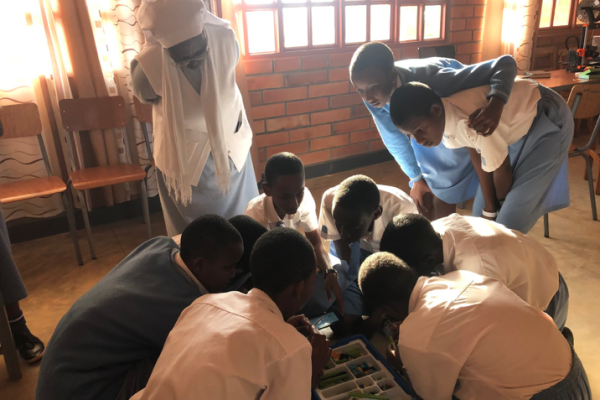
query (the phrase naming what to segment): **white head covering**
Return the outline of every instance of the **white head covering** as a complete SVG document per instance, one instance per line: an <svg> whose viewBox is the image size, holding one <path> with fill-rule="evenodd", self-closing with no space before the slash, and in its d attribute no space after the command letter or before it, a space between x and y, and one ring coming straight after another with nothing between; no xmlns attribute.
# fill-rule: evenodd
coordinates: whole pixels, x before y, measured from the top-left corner
<svg viewBox="0 0 600 400"><path fill-rule="evenodd" d="M163 173L167 189L173 192L175 200L187 205L191 203L192 195L192 187L199 183L191 181L194 168L188 164L189 157L187 153L182 99L178 68L168 52L168 48L201 34L205 24L229 26L229 22L216 17L207 11L202 0L143 0L136 15L138 21L147 39L146 45L160 44L163 48L162 55L162 101L164 124L163 144L160 149L161 154L155 154L156 166ZM215 167L217 185L223 194L229 191L230 179L229 162L221 113L220 95L215 83L218 70L217 65L210 55L210 47L218 38L209 37L207 57L201 61L200 70L202 75L201 100L204 108L209 141Z"/></svg>

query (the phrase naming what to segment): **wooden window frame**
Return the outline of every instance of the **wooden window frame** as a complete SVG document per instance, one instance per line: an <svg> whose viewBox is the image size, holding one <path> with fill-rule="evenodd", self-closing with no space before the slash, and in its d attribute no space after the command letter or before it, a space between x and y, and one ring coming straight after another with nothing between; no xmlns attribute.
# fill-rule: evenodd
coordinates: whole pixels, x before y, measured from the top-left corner
<svg viewBox="0 0 600 400"><path fill-rule="evenodd" d="M576 11L579 0L570 0L571 2L569 19L569 23L566 25L557 26L553 26L554 20L555 11L557 0L552 0L552 7L550 19L551 27L539 27L540 32L544 32L566 30L578 29L582 27L582 24L577 24L577 18ZM540 18L541 16L541 6L540 7Z"/></svg>
<svg viewBox="0 0 600 400"><path fill-rule="evenodd" d="M285 4L280 0L275 0L270 4L246 4L243 0L239 0L234 4L236 17L242 22L242 35L244 57L254 59L287 57L297 55L306 55L348 52L371 40L371 10L370 6L383 4L390 5L390 39L382 42L394 47L414 46L419 44L430 45L446 44L449 13L449 0L334 0L330 2L315 2L308 0L304 3L290 4ZM274 28L275 52L249 53L248 27L246 13L251 11L272 11L274 15ZM284 43L284 30L282 25L284 8L307 8L308 46L285 48ZM335 43L324 45L312 45L312 7L334 6ZM366 5L366 33L367 37L365 42L344 43L345 27L345 16L346 6ZM409 41L400 41L400 9L404 6L418 6L417 23L417 39ZM441 6L440 38L424 39L424 12L426 6Z"/></svg>

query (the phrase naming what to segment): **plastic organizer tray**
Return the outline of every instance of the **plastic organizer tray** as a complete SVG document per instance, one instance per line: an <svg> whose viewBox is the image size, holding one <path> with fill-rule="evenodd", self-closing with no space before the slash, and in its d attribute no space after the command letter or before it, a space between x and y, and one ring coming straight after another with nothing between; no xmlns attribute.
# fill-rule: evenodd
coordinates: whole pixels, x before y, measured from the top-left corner
<svg viewBox="0 0 600 400"><path fill-rule="evenodd" d="M361 400L367 398L383 400L411 400L410 389L406 383L387 362L383 356L372 346L364 336L356 335L340 341L332 348L332 358L326 366L319 388L313 390L313 400ZM343 357L334 357L341 354Z"/></svg>

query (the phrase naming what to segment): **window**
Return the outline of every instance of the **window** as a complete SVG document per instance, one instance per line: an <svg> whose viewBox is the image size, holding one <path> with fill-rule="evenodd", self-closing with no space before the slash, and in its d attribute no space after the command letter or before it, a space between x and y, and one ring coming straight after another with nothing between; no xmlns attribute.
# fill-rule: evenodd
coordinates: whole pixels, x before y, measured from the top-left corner
<svg viewBox="0 0 600 400"><path fill-rule="evenodd" d="M444 27L446 12L446 0L233 0L238 2L236 16L243 31L245 54L261 54L325 48L339 48L356 46L365 42L374 40L390 43L402 43L428 41L440 41L444 39Z"/></svg>
<svg viewBox="0 0 600 400"><path fill-rule="evenodd" d="M574 10L579 2L571 0L542 0L542 7L540 19L540 28L569 28L576 27L582 23L576 18Z"/></svg>

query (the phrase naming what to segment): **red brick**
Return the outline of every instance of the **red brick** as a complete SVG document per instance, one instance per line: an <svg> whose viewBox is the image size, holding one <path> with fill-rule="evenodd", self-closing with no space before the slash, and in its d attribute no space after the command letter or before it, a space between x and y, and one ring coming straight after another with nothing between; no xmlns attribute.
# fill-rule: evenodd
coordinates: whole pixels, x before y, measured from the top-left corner
<svg viewBox="0 0 600 400"><path fill-rule="evenodd" d="M370 128L370 118L362 118L360 119L355 119L347 121L340 122L333 125L333 133L337 134L349 132L358 131Z"/></svg>
<svg viewBox="0 0 600 400"><path fill-rule="evenodd" d="M369 130L360 131L356 132L352 132L351 135L350 142L354 144L355 143L356 143L373 140L381 138L377 129L371 129Z"/></svg>
<svg viewBox="0 0 600 400"><path fill-rule="evenodd" d="M329 80L330 82L341 81L346 81L350 79L349 73L349 69L347 68L337 68L335 69L330 69L329 72Z"/></svg>
<svg viewBox="0 0 600 400"><path fill-rule="evenodd" d="M281 130L287 130L306 126L310 125L310 119L308 114L302 114L304 115L289 116L273 119L266 120L267 132L273 132Z"/></svg>
<svg viewBox="0 0 600 400"><path fill-rule="evenodd" d="M351 107L351 112L352 118L362 117L371 115L369 111L364 104L363 105L359 105Z"/></svg>
<svg viewBox="0 0 600 400"><path fill-rule="evenodd" d="M273 88L280 88L284 86L283 74L277 74L275 75L248 77L247 80L248 90L259 90Z"/></svg>
<svg viewBox="0 0 600 400"><path fill-rule="evenodd" d="M307 87L298 87L296 88L292 88L272 90L268 90L263 92L263 99L264 103L269 103L282 102L296 100L307 99Z"/></svg>
<svg viewBox="0 0 600 400"><path fill-rule="evenodd" d="M332 67L349 67L351 59L352 59L353 53L338 53L336 54L330 54L329 57L329 66Z"/></svg>
<svg viewBox="0 0 600 400"><path fill-rule="evenodd" d="M475 17L484 17L485 13L485 6L483 5L481 6L477 6L475 7L475 11L474 13Z"/></svg>
<svg viewBox="0 0 600 400"><path fill-rule="evenodd" d="M304 165L314 164L330 160L331 156L331 150L325 150L303 154L298 156L302 161Z"/></svg>
<svg viewBox="0 0 600 400"><path fill-rule="evenodd" d="M332 149L332 159L342 158L363 153L368 152L369 150L369 145L368 141L363 143L360 143L346 146Z"/></svg>
<svg viewBox="0 0 600 400"><path fill-rule="evenodd" d="M260 105L263 103L262 98L262 93L261 91L257 91L255 92L249 92L250 102L252 106Z"/></svg>
<svg viewBox="0 0 600 400"><path fill-rule="evenodd" d="M468 1L469 0L452 0L452 6L466 5Z"/></svg>
<svg viewBox="0 0 600 400"><path fill-rule="evenodd" d="M459 31L457 32L451 32L450 35L450 43L459 43L470 42L472 39L472 32L470 31Z"/></svg>
<svg viewBox="0 0 600 400"><path fill-rule="evenodd" d="M282 152L290 152L294 154L298 154L307 153L309 150L309 144L308 140L303 142L299 142L272 147L267 148L267 156L270 157L275 154Z"/></svg>
<svg viewBox="0 0 600 400"><path fill-rule="evenodd" d="M467 19L466 28L469 29L482 29L483 27L484 19L482 18L470 18L472 19Z"/></svg>
<svg viewBox="0 0 600 400"><path fill-rule="evenodd" d="M386 149L386 148L382 140L381 139L377 139L379 140L376 140L369 142L369 147L371 152L376 151L384 149Z"/></svg>
<svg viewBox="0 0 600 400"><path fill-rule="evenodd" d="M252 115L253 119L262 119L275 117L284 115L286 114L285 103L274 104L254 107L252 107Z"/></svg>
<svg viewBox="0 0 600 400"><path fill-rule="evenodd" d="M345 93L349 92L349 81L344 81L342 82L338 82L330 83L319 85L313 85L309 86L309 96L310 98L327 96Z"/></svg>
<svg viewBox="0 0 600 400"><path fill-rule="evenodd" d="M310 145L311 151L315 151L324 149L337 147L344 146L349 144L349 134L344 134L342 135L330 136L325 138L315 139L310 141Z"/></svg>
<svg viewBox="0 0 600 400"><path fill-rule="evenodd" d="M483 30L475 30L477 31L473 31L473 40L476 41L481 41L482 39L483 34Z"/></svg>
<svg viewBox="0 0 600 400"><path fill-rule="evenodd" d="M469 54L464 54L462 55L458 55L456 56L456 60L466 65L472 64L471 63L471 55Z"/></svg>
<svg viewBox="0 0 600 400"><path fill-rule="evenodd" d="M259 157L259 161L261 162L265 162L267 159L267 153L265 148L261 149L258 149L257 154L258 152ZM263 168L262 170L264 170Z"/></svg>
<svg viewBox="0 0 600 400"><path fill-rule="evenodd" d="M276 59L274 60L275 66L275 72L285 72L299 70L301 69L301 59L298 57L294 58L290 58Z"/></svg>
<svg viewBox="0 0 600 400"><path fill-rule="evenodd" d="M266 132L265 131L265 121L261 120L262 121L253 121L252 126L252 130L254 134L258 134Z"/></svg>
<svg viewBox="0 0 600 400"><path fill-rule="evenodd" d="M327 82L328 78L327 70L320 71L309 72L295 73L290 73L286 74L286 86L290 87L292 86L311 85L309 84L322 83Z"/></svg>
<svg viewBox="0 0 600 400"><path fill-rule="evenodd" d="M451 7L451 18L459 18L472 17L474 13L474 7L472 6L458 6L454 7Z"/></svg>
<svg viewBox="0 0 600 400"><path fill-rule="evenodd" d="M250 60L244 62L244 70L247 75L258 74L265 74L273 72L273 62L269 58L264 60Z"/></svg>
<svg viewBox="0 0 600 400"><path fill-rule="evenodd" d="M418 58L418 47L407 47L402 49L402 59L405 59Z"/></svg>
<svg viewBox="0 0 600 400"><path fill-rule="evenodd" d="M462 31L465 29L466 25L466 20L464 19L452 19L450 23L450 31Z"/></svg>
<svg viewBox="0 0 600 400"><path fill-rule="evenodd" d="M329 108L328 99L326 98L320 98L318 99L306 100L287 103L287 114L290 115L306 113L317 111L325 110Z"/></svg>
<svg viewBox="0 0 600 400"><path fill-rule="evenodd" d="M457 46L457 55L469 54L481 52L482 48L482 42L473 42L471 43L461 44Z"/></svg>
<svg viewBox="0 0 600 400"><path fill-rule="evenodd" d="M361 96L357 93L348 94L330 97L330 108L348 107L347 106L363 104Z"/></svg>
<svg viewBox="0 0 600 400"><path fill-rule="evenodd" d="M254 139L255 143L258 148L266 147L270 147L283 144L289 142L288 133L287 131L283 131L277 133L256 135Z"/></svg>
<svg viewBox="0 0 600 400"><path fill-rule="evenodd" d="M311 125L318 125L326 123L345 120L350 119L351 112L350 108L340 109L327 111L316 113L311 114Z"/></svg>
<svg viewBox="0 0 600 400"><path fill-rule="evenodd" d="M302 57L302 70L320 69L327 68L328 60L328 55L319 55L317 56L312 56Z"/></svg>
<svg viewBox="0 0 600 400"><path fill-rule="evenodd" d="M290 131L290 142L294 142L298 141L311 139L328 136L331 134L331 124L323 125L313 126L308 128L296 129Z"/></svg>
<svg viewBox="0 0 600 400"><path fill-rule="evenodd" d="M471 57L471 63L473 64L481 62L481 53L476 53L478 54L472 54Z"/></svg>

